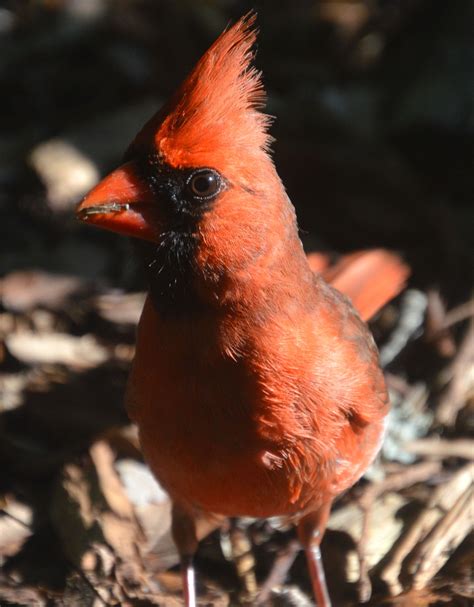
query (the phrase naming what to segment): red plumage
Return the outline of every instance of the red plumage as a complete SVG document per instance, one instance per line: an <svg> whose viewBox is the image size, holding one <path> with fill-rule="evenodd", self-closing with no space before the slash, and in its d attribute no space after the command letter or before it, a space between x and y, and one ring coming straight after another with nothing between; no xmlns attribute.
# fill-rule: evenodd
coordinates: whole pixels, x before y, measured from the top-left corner
<svg viewBox="0 0 474 607"><path fill-rule="evenodd" d="M265 98L259 74L250 64L255 33L250 15L222 34L198 63L168 104L144 126L127 152L127 163L94 189L78 208L79 217L99 226L151 241L150 292L139 325L136 354L127 390L128 411L138 425L144 454L154 473L169 492L175 504L174 533L184 563L188 605L193 605L189 559L196 546L192 515L198 509L225 515L282 516L295 520L308 556L316 596L321 604L329 604L316 554L333 498L356 482L379 451L389 403L372 336L346 296L352 297L363 318L367 318L400 290L408 272L396 256L381 250L350 255L333 268L325 269L320 257L307 259L298 236L295 213L268 154L268 117L259 111ZM339 291L311 270L317 264Z"/></svg>

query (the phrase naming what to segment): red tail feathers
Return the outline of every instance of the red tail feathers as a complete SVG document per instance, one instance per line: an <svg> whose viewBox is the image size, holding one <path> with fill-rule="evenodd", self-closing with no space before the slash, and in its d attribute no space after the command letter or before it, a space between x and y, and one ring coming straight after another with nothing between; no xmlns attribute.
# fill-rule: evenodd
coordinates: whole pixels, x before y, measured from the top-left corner
<svg viewBox="0 0 474 607"><path fill-rule="evenodd" d="M328 256L318 253L312 253L308 255L308 260L312 269L322 273L324 279L334 287L349 297L363 319L368 320L389 301L397 295L403 288L410 273L408 266L395 254L383 249L375 249L371 250L360 251L344 256L334 265L330 265Z"/></svg>

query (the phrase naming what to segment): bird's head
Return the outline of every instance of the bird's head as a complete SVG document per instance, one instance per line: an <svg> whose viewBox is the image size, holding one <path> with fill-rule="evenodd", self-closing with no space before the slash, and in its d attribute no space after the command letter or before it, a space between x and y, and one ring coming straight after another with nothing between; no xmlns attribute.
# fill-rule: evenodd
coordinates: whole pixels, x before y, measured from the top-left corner
<svg viewBox="0 0 474 607"><path fill-rule="evenodd" d="M306 264L297 231L295 215L269 154L269 116L261 112L265 97L260 74L252 64L252 48L256 38L255 16L252 12L223 33L203 56L168 103L143 127L127 151L124 164L101 181L78 206L77 214L80 219L96 226L141 239L141 249L149 279L150 292L157 308L172 313L185 312L203 306L225 305L229 301L257 299L256 292L268 294L263 284L277 284L280 280L268 268L280 268L289 274L283 282L288 282L295 263Z"/></svg>
<svg viewBox="0 0 474 607"><path fill-rule="evenodd" d="M96 226L159 243L163 233L188 226L196 228L200 220L210 210L227 218L236 226L239 212L249 206L252 197L272 186L277 178L268 151L270 140L267 130L271 119L260 111L265 99L260 73L252 66L252 47L255 41L254 14L249 14L223 33L203 56L170 100L141 130L127 151L124 164L102 180L77 207L77 214L80 219Z"/></svg>

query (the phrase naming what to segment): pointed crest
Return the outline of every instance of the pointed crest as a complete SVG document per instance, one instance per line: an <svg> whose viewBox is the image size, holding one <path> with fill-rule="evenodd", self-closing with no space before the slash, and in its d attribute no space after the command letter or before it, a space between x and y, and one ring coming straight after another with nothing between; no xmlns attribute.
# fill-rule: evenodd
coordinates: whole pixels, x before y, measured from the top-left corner
<svg viewBox="0 0 474 607"><path fill-rule="evenodd" d="M255 13L250 12L230 28L225 30L201 58L167 105L146 125L134 142L134 146L150 141L152 134L155 148L165 161L175 167L196 166L215 166L221 161L238 161L241 154L257 156L267 152L271 139L267 131L272 118L259 111L265 101L265 93L261 80L261 74L251 63L254 55L252 48L256 40Z"/></svg>

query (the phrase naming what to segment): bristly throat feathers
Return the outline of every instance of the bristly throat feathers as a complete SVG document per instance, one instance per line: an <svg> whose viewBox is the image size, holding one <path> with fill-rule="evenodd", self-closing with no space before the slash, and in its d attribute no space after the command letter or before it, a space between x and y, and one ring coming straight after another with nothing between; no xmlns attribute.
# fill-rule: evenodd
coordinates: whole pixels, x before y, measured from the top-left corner
<svg viewBox="0 0 474 607"><path fill-rule="evenodd" d="M149 286L149 291L154 307L161 316L172 316L176 317L191 316L203 310L205 304L199 297L195 288L197 272L196 255L200 239L198 225L205 211L208 210L221 191L229 186L223 177L214 169L207 167L176 169L167 164L154 153L136 160L142 178L152 190L160 207L165 227L156 243L141 241L137 241L137 248L145 269Z"/></svg>

